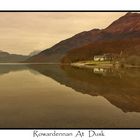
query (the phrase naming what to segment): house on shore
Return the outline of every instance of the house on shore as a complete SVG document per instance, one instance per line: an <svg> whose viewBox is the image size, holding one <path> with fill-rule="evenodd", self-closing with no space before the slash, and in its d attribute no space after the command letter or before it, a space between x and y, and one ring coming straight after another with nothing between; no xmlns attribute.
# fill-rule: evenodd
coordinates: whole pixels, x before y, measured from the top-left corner
<svg viewBox="0 0 140 140"><path fill-rule="evenodd" d="M108 53L108 54L99 55L95 55L94 57L94 61L110 61L114 60L114 58L113 54Z"/></svg>

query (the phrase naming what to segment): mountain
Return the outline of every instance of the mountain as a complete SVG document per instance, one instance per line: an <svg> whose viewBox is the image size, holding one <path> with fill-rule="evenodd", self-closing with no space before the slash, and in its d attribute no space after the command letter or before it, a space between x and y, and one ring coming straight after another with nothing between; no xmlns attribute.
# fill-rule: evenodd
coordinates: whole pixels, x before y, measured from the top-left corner
<svg viewBox="0 0 140 140"><path fill-rule="evenodd" d="M7 52L1 51L0 52L0 63L15 63L24 61L28 58L30 57L28 56L14 54L11 54Z"/></svg>
<svg viewBox="0 0 140 140"><path fill-rule="evenodd" d="M106 32L115 33L124 33L135 32L140 31L140 14L138 13L134 13L128 12L128 13L112 23L112 24L105 29Z"/></svg>
<svg viewBox="0 0 140 140"><path fill-rule="evenodd" d="M133 61L131 59L135 57L139 63L140 65L140 14L136 13L127 13L126 15L113 22L112 24L105 29L102 30L100 34L102 33L103 35L102 39L101 39L97 41L81 47L80 48L76 48L72 50L70 50L62 60L63 63L69 63L78 61L87 60L93 59L93 56L96 55L101 55L105 53L109 53L118 54L122 53L122 57L129 59L129 61Z"/></svg>
<svg viewBox="0 0 140 140"><path fill-rule="evenodd" d="M65 63L77 61L82 60L89 59L93 58L93 55L98 54L102 54L106 52L120 53L122 51L126 52L128 49L130 53L132 49L134 54L138 52L140 47L139 48L140 38L140 14L138 13L128 13L115 21L109 26L106 28L101 30L97 29L94 29L90 31L86 31L78 34L68 39L64 40L50 48L43 51L37 55L34 56L29 58L26 62L35 62L33 63L40 62L60 62L60 61Z"/></svg>
<svg viewBox="0 0 140 140"><path fill-rule="evenodd" d="M99 29L95 29L90 31L85 32L87 31L78 34L68 39L62 41L52 47L41 52L39 54L29 58L27 61L28 62L60 62L63 56L70 50L75 49L73 48L78 48L84 45L86 45L97 40L98 37L97 36L100 31Z"/></svg>
<svg viewBox="0 0 140 140"><path fill-rule="evenodd" d="M29 55L31 57L40 53L42 51L38 50L34 50L36 51L32 51Z"/></svg>

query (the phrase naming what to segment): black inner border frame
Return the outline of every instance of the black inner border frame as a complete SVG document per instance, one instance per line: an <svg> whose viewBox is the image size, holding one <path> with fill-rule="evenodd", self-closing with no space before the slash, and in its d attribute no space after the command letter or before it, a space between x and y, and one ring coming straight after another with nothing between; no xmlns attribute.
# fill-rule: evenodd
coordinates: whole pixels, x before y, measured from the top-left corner
<svg viewBox="0 0 140 140"><path fill-rule="evenodd" d="M140 12L140 10L0 10L0 14L2 12L69 12L67 13L72 12ZM140 130L140 128L36 128L38 127L34 128L14 128L10 127L12 128L0 128L0 130Z"/></svg>

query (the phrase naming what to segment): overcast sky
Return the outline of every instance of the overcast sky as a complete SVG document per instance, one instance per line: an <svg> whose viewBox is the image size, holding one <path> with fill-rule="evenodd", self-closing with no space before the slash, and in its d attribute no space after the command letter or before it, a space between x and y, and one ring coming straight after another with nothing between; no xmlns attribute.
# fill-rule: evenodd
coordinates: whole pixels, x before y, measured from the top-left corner
<svg viewBox="0 0 140 140"><path fill-rule="evenodd" d="M20 12L0 12L0 50L7 51L11 53L24 54L28 54L33 51L36 50L43 50L52 46L60 41L68 38L78 33L83 31L87 31L96 28L103 29L110 25L113 21L127 13L123 12L71 12Z"/></svg>

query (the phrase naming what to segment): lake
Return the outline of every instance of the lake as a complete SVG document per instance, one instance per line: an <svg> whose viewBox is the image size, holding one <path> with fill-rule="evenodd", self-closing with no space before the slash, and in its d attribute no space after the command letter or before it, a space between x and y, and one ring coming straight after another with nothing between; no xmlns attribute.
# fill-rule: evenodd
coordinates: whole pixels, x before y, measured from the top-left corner
<svg viewBox="0 0 140 140"><path fill-rule="evenodd" d="M127 69L111 70L113 69L106 70L98 68L94 69L82 69L64 65L34 64L30 65L18 64L0 64L0 127L3 128L140 128L140 69Z"/></svg>

